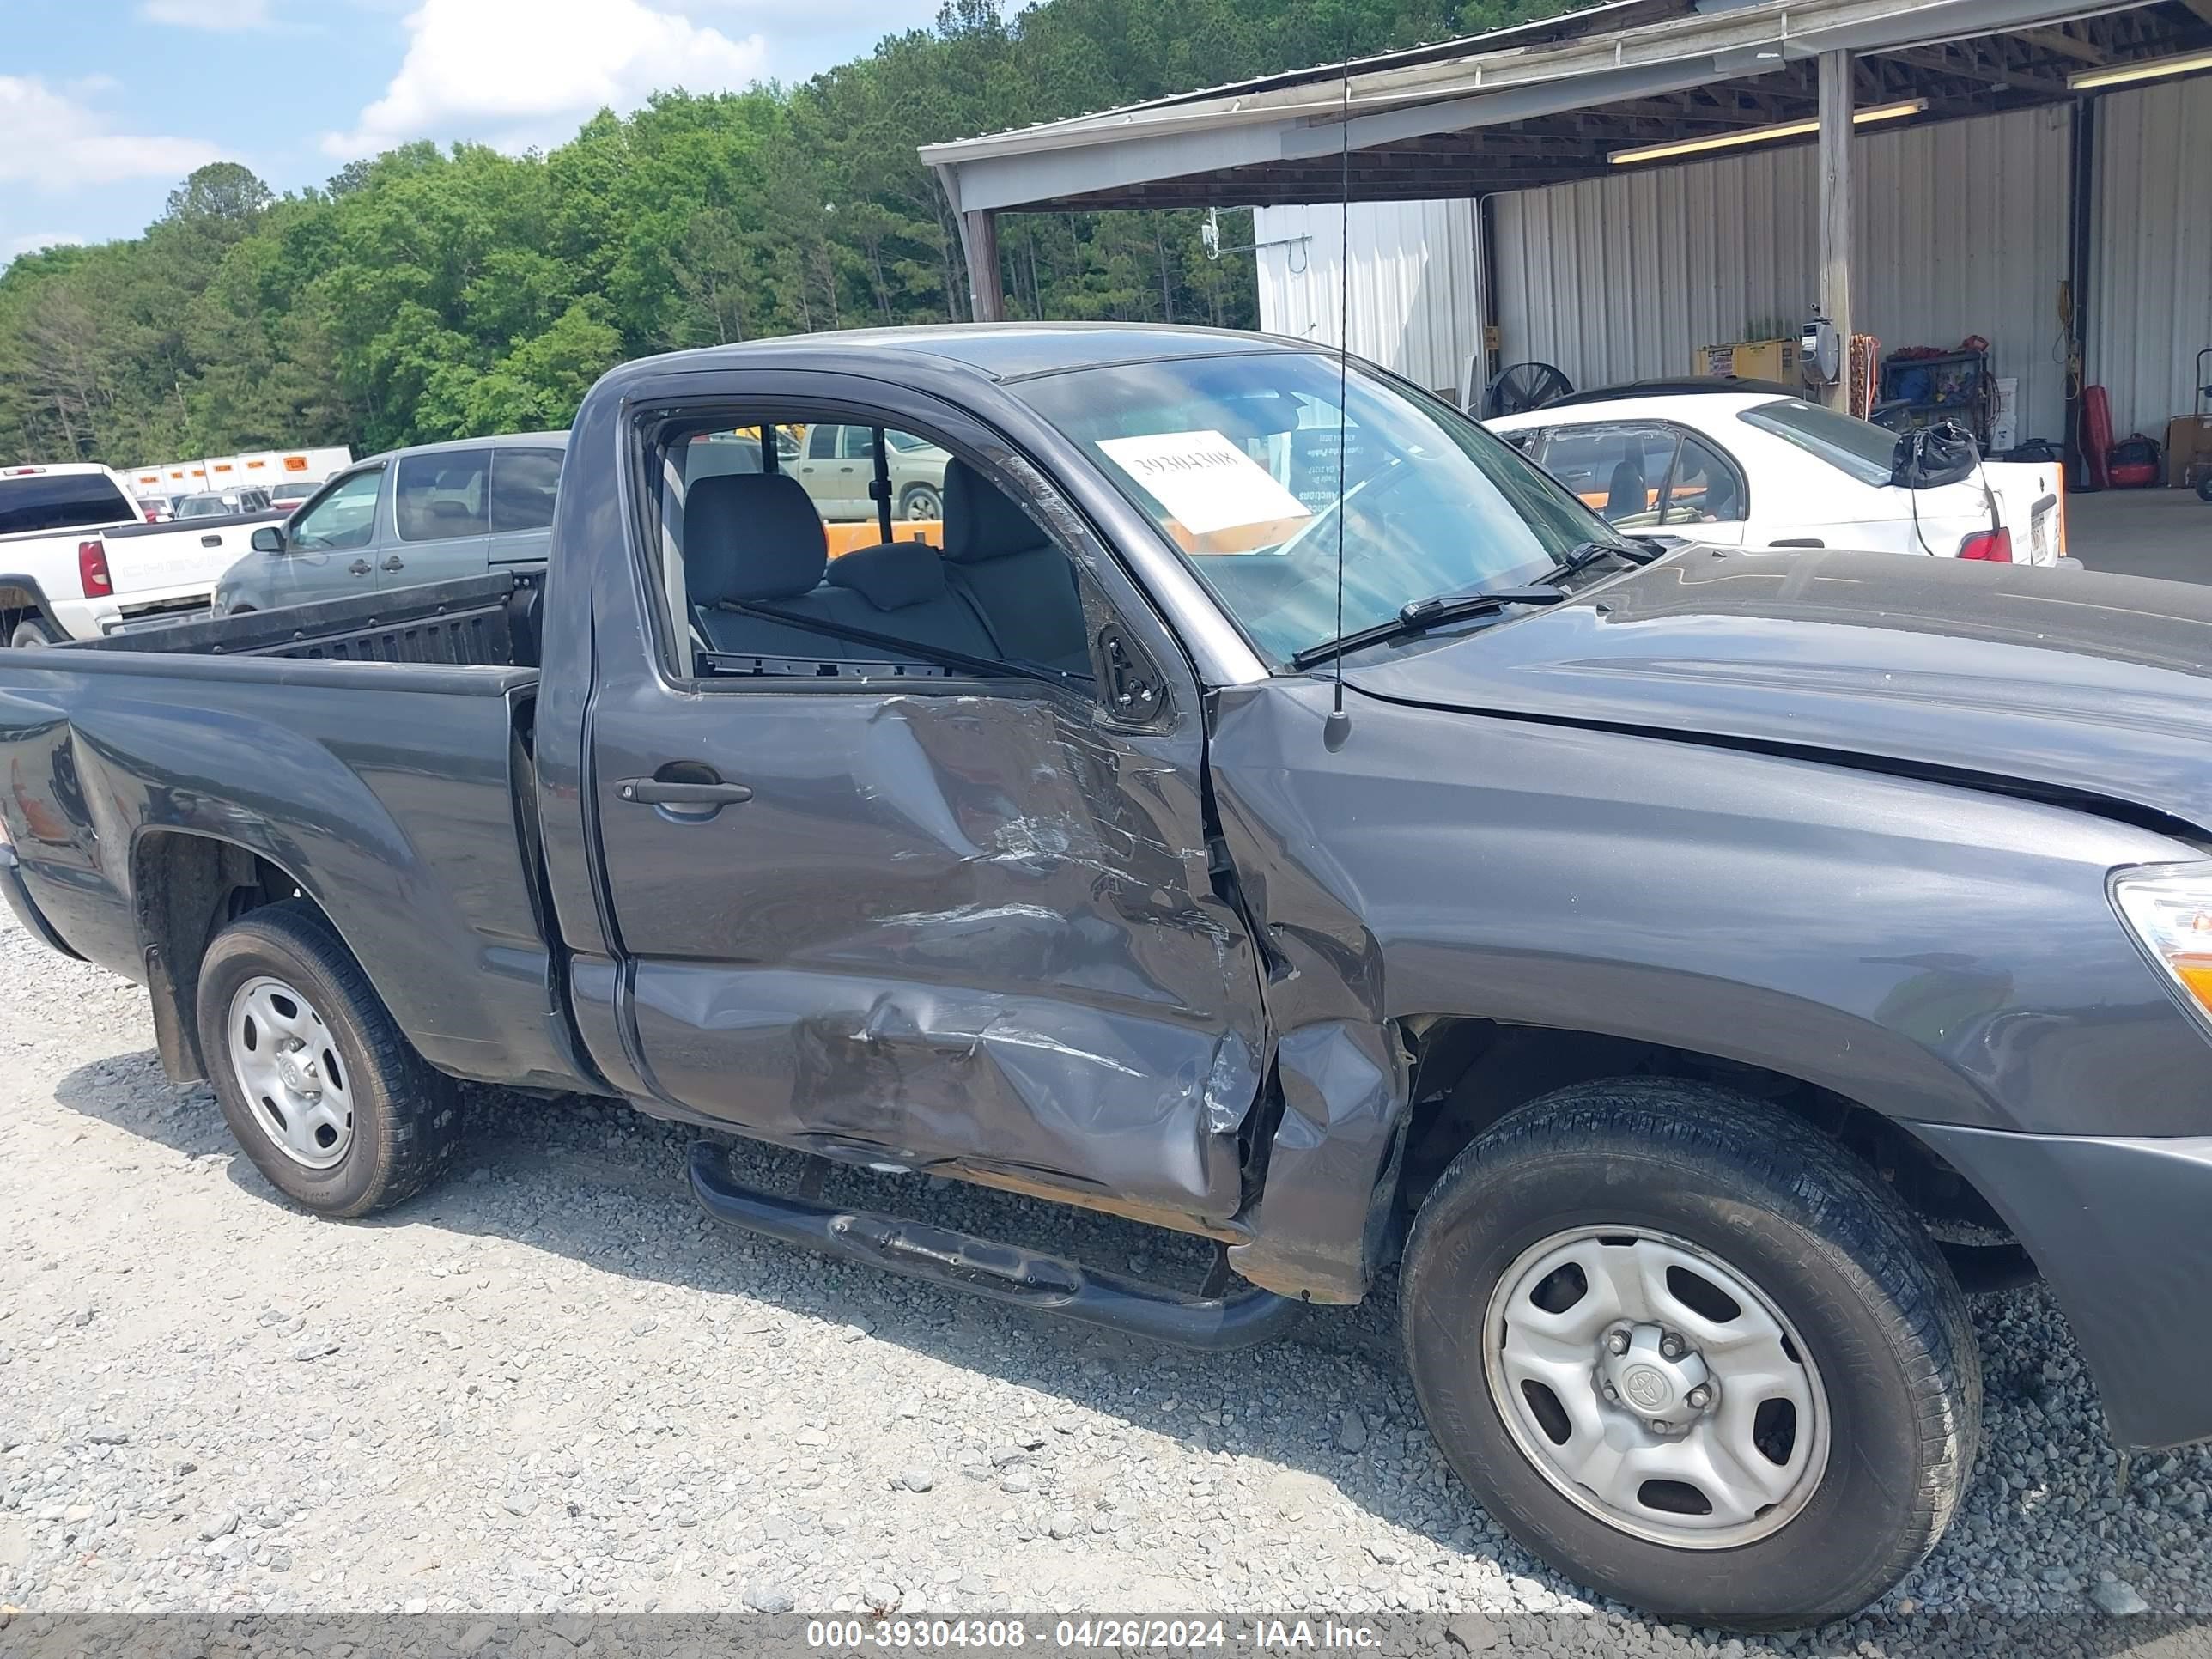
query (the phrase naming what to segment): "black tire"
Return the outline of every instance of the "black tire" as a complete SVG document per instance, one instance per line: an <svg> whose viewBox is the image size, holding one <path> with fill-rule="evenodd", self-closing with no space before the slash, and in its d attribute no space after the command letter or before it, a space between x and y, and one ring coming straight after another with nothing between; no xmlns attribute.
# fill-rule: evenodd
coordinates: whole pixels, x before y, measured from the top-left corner
<svg viewBox="0 0 2212 1659"><path fill-rule="evenodd" d="M1432 1434L1480 1503L1528 1549L1580 1584L1661 1617L1748 1630L1805 1627L1854 1613L1891 1588L1936 1547L1965 1487L1978 1442L1981 1397L1978 1354L1963 1296L1932 1243L1896 1199L1838 1146L1781 1110L1723 1091L1665 1080L1628 1079L1572 1086L1516 1111L1479 1137L1455 1161L1422 1205L1407 1250L1401 1294L1404 1338L1415 1389ZM1725 1549L1679 1547L1639 1536L1568 1498L1512 1437L1486 1379L1489 1301L1502 1273L1539 1242L1589 1225L1670 1234L1726 1264L1771 1301L1814 1358L1828 1403L1827 1465L1802 1509L1767 1535Z"/></svg>
<svg viewBox="0 0 2212 1659"><path fill-rule="evenodd" d="M39 648L56 644L59 637L52 627L35 616L25 616L13 622L7 629L7 643L12 649Z"/></svg>
<svg viewBox="0 0 2212 1659"><path fill-rule="evenodd" d="M343 942L319 912L294 901L252 910L216 934L203 958L198 1001L198 1028L210 1080L241 1150L274 1185L304 1208L320 1215L351 1218L395 1206L441 1178L460 1138L460 1103L454 1082L424 1062L401 1032ZM351 1137L337 1163L326 1169L307 1169L282 1149L249 1104L231 1051L230 1011L237 991L264 976L298 988L326 1026L349 1083Z"/></svg>
<svg viewBox="0 0 2212 1659"><path fill-rule="evenodd" d="M901 496L899 518L906 521L941 520L943 516L942 492L936 487L926 484L909 485Z"/></svg>

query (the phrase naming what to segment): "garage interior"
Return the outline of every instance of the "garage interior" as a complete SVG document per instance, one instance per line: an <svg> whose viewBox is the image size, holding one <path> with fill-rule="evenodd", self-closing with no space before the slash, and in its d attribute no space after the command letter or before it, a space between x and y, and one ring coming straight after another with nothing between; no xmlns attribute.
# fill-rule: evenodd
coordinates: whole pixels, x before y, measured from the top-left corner
<svg viewBox="0 0 2212 1659"><path fill-rule="evenodd" d="M2212 468L2200 349L2212 346L2212 223L2201 174L2212 149L2212 0L2161 0L2083 12L2077 0L1811 0L1805 4L1620 0L1529 25L924 149L962 216L972 274L997 270L998 213L1184 207L1252 208L1262 327L1354 350L1466 403L1513 363L1551 363L1578 390L1706 371L1708 346L1795 339L1809 316L1875 341L1881 360L1904 347L1946 353L1863 376L1859 412L1888 392L1954 397L1993 452L2046 443L2069 457L2074 533L2124 520L2150 574L2198 575L2206 510L2186 485ZM2104 387L2115 460L2137 433L2160 447L2150 488L2085 495L2106 477L2081 441L2084 387ZM1003 314L999 284L980 280L971 297L979 319ZM1756 379L1774 356L1742 356ZM1828 398L1847 407L1848 375Z"/></svg>

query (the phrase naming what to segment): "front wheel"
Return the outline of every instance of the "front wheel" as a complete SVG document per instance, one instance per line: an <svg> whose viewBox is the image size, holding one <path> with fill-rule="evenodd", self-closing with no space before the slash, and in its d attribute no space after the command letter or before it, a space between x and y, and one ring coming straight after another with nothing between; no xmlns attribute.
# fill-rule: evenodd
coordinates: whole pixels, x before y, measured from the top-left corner
<svg viewBox="0 0 2212 1659"><path fill-rule="evenodd" d="M1510 1115L1457 1158L1421 1207L1407 1253L1401 1302L1409 1366L1427 1421L1448 1458L1482 1504L1527 1547L1576 1581L1647 1612L1751 1630L1804 1626L1851 1614L1885 1592L1935 1547L1964 1488L1979 1429L1979 1361L1963 1297L1931 1243L1900 1205L1834 1144L1780 1110L1721 1091L1654 1079L1625 1079L1569 1088Z"/></svg>
<svg viewBox="0 0 2212 1659"><path fill-rule="evenodd" d="M916 484L908 487L901 496L901 518L908 522L941 520L943 516L942 494L934 487L927 484Z"/></svg>
<svg viewBox="0 0 2212 1659"><path fill-rule="evenodd" d="M289 901L251 911L218 933L202 960L197 1024L205 1066L228 1122L240 1146L269 1181L304 1208L330 1217L353 1217L390 1207L431 1184L442 1174L459 1139L456 1085L417 1055L343 943L319 912Z"/></svg>

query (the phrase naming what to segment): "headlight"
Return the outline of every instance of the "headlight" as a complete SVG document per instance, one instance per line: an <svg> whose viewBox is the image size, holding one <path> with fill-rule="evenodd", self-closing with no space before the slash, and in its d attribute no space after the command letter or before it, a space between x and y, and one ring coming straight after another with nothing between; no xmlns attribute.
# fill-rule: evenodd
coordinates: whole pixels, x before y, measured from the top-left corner
<svg viewBox="0 0 2212 1659"><path fill-rule="evenodd" d="M2212 866L2152 867L2118 873L2112 879L2110 890L2118 912L2148 955L2184 994L2190 1007L2212 1018Z"/></svg>

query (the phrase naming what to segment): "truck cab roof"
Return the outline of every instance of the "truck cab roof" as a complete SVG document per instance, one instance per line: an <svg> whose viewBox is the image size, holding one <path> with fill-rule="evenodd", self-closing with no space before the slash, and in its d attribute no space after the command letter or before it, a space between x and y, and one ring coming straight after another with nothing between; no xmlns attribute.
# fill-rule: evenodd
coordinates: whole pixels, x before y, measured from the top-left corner
<svg viewBox="0 0 2212 1659"><path fill-rule="evenodd" d="M793 367L856 353L901 352L963 367L994 380L1013 380L1040 374L1152 360L1319 350L1317 343L1274 336L1179 325L1102 323L950 324L928 327L854 330L768 338L638 360L609 373L608 382L620 382L628 370L657 374L673 368Z"/></svg>

